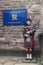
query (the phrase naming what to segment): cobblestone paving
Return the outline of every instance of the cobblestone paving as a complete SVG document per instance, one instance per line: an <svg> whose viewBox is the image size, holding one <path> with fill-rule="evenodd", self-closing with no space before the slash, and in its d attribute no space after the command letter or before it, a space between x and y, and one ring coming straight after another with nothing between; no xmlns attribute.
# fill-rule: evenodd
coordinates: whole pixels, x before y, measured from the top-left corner
<svg viewBox="0 0 43 65"><path fill-rule="evenodd" d="M9 56L0 56L0 65L40 65L37 63L23 63L22 64L21 59L23 59L23 57L19 57Z"/></svg>

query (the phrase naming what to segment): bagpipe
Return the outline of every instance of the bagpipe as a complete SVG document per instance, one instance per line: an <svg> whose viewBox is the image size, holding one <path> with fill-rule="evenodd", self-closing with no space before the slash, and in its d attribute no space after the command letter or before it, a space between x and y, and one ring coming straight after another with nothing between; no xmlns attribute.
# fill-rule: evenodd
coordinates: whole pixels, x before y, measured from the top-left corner
<svg viewBox="0 0 43 65"><path fill-rule="evenodd" d="M24 37L28 37L30 35L34 34L39 27L39 23L33 25L32 23L32 26L29 27L33 28L29 31L26 31L27 27L28 27L30 26L25 26L24 29L23 35Z"/></svg>

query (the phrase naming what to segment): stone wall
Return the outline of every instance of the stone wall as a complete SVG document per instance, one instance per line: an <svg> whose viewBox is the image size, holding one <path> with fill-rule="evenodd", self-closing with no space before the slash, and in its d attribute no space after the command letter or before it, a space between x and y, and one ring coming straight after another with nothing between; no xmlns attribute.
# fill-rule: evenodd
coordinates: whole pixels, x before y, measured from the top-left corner
<svg viewBox="0 0 43 65"><path fill-rule="evenodd" d="M43 13L43 2L42 2L43 0L0 0L0 40L1 42L0 42L0 48L4 47L3 48L7 48L8 49L10 48L12 49L12 48L15 48L16 47L16 45L19 47L21 47L22 48L23 45L22 44L23 44L23 41L24 39L23 39L22 31L24 26L3 26L3 10L7 9L8 10L8 9L16 9L17 8L18 9L18 8L27 8L28 14L31 17L32 20L34 25L34 22L39 22L40 21L41 24L41 21L43 21L43 16L42 13ZM36 32L37 34L36 34L36 37L40 33L40 30L37 30L37 32ZM17 43L21 43L21 44L17 44ZM6 45L7 42L7 45ZM3 42L5 42L3 43ZM16 45L15 44L16 43ZM15 47L14 47L15 46Z"/></svg>

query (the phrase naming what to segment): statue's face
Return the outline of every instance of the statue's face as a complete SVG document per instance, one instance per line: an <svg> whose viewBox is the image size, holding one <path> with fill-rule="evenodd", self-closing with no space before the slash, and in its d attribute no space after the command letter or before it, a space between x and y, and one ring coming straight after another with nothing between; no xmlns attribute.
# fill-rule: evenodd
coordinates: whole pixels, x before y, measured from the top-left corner
<svg viewBox="0 0 43 65"><path fill-rule="evenodd" d="M29 21L26 22L28 26L29 25L32 23Z"/></svg>

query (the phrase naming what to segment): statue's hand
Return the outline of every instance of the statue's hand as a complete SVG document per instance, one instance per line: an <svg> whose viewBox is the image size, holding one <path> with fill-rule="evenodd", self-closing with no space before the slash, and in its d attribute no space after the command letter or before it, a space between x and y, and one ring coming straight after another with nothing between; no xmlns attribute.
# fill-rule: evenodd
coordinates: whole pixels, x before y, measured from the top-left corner
<svg viewBox="0 0 43 65"><path fill-rule="evenodd" d="M29 31L25 33L29 34L31 32Z"/></svg>
<svg viewBox="0 0 43 65"><path fill-rule="evenodd" d="M28 35L26 34L23 36L28 37Z"/></svg>

